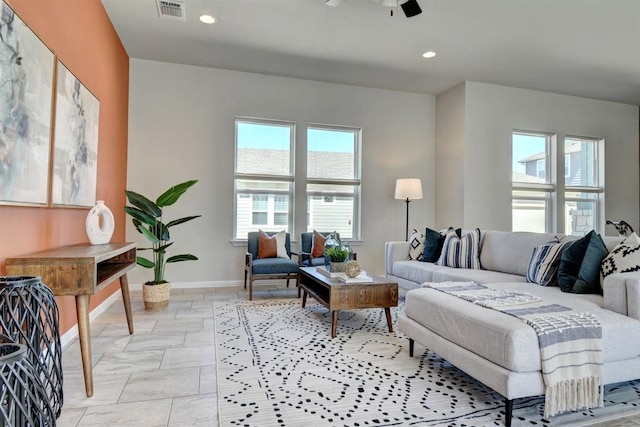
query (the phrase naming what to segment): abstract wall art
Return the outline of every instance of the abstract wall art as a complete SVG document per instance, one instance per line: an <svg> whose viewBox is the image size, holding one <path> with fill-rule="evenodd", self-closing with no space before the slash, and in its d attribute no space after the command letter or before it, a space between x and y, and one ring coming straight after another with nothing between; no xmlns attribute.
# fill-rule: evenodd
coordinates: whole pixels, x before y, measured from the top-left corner
<svg viewBox="0 0 640 427"><path fill-rule="evenodd" d="M51 203L55 205L89 207L95 205L97 172L97 157L100 105L98 99L58 60L57 67L56 104L56 115L55 119Z"/></svg>
<svg viewBox="0 0 640 427"><path fill-rule="evenodd" d="M54 55L47 47L25 24L6 3L0 2L1 13L0 18L0 204L30 204L47 206L50 153L50 136L54 65Z"/></svg>

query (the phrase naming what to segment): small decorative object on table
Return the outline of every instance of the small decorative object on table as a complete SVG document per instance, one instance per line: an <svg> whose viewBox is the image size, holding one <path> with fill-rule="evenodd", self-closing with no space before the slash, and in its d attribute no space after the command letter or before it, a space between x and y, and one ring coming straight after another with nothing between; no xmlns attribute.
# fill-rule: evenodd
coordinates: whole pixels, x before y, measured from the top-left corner
<svg viewBox="0 0 640 427"><path fill-rule="evenodd" d="M345 263L344 267L344 271L347 277L351 278L355 278L356 277L360 274L361 270L361 269L357 261L353 260L350 260Z"/></svg>
<svg viewBox="0 0 640 427"><path fill-rule="evenodd" d="M86 230L89 240L92 245L104 244L109 243L114 231L114 217L110 209L106 206L102 200L98 200L93 208L89 212L86 218Z"/></svg>
<svg viewBox="0 0 640 427"><path fill-rule="evenodd" d="M330 272L343 272L345 263L349 258L349 249L341 246L336 247L332 247L326 250L326 254L329 258L330 262Z"/></svg>

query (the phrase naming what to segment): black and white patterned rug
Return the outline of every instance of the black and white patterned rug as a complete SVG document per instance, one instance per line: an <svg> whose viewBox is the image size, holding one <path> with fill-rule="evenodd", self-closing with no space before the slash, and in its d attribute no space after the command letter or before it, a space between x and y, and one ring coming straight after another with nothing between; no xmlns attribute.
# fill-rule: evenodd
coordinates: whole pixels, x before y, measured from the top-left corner
<svg viewBox="0 0 640 427"><path fill-rule="evenodd" d="M311 300L304 310L299 299L276 300L215 303L215 320L219 413L221 426L449 426L481 426L504 425L503 398L431 352L422 350L417 344L415 357L408 356L408 342L398 331L389 334L383 309L343 311L339 313L338 336L330 338L331 314L323 307ZM551 426L582 425L603 421L640 411L640 380L606 387L604 408L565 414L547 419L542 418L543 398L520 399L515 401L512 426ZM402 309L402 305L393 311L395 331L395 312Z"/></svg>

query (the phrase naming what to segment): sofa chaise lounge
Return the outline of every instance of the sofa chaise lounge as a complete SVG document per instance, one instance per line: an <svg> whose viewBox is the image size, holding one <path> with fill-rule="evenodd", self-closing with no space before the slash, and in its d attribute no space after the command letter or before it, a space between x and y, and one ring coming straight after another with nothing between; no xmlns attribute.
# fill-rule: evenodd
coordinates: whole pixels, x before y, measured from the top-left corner
<svg viewBox="0 0 640 427"><path fill-rule="evenodd" d="M439 266L433 263L408 260L409 242L387 242L385 246L386 277L397 281L401 287L407 289L405 311L398 315L398 327L409 339L411 357L415 341L438 354L460 369L505 397L505 424L510 427L514 399L544 395L545 389L541 371L540 350L536 332L519 318L474 304L438 290L420 286L424 282L472 281L493 289L523 291L536 295L544 300L584 312L594 313L600 320L602 328L602 348L604 385L640 378L640 272L618 273L607 276L603 283L603 295L563 293L557 286L542 287L526 281L525 277L533 249L555 238L553 234L517 232L487 231L482 233L479 258L482 269L464 269ZM610 251L621 238L605 237L604 242Z"/></svg>

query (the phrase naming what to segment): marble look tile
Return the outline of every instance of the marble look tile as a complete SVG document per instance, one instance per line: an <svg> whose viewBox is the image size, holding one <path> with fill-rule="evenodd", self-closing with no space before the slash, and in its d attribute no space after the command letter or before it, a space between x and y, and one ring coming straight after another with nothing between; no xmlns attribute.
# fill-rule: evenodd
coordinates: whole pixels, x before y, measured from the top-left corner
<svg viewBox="0 0 640 427"><path fill-rule="evenodd" d="M202 330L205 331L213 331L214 329L214 319L212 318L204 318L203 321Z"/></svg>
<svg viewBox="0 0 640 427"><path fill-rule="evenodd" d="M213 427L218 426L217 413L218 413L217 398L216 394L202 395L174 398L172 404L168 427L188 426L192 427L199 426Z"/></svg>
<svg viewBox="0 0 640 427"><path fill-rule="evenodd" d="M204 293L206 293L202 290L198 290L196 291L187 293L183 293L180 295L171 295L171 301L188 301L203 300L204 298Z"/></svg>
<svg viewBox="0 0 640 427"><path fill-rule="evenodd" d="M190 332L197 332L202 330L203 326L203 319L182 319L168 320L162 319L164 320L158 320L156 326L151 333L163 335Z"/></svg>
<svg viewBox="0 0 640 427"><path fill-rule="evenodd" d="M217 370L216 366L206 366L200 368L200 373L199 394L206 394L217 393Z"/></svg>
<svg viewBox="0 0 640 427"><path fill-rule="evenodd" d="M185 341L184 342L184 347L189 347L212 346L215 344L215 335L213 330L208 330L201 332L192 332L186 333Z"/></svg>
<svg viewBox="0 0 640 427"><path fill-rule="evenodd" d="M169 349L166 350L160 368L162 370L173 369L187 367L194 367L215 365L215 346L202 346L200 347L189 347Z"/></svg>
<svg viewBox="0 0 640 427"><path fill-rule="evenodd" d="M193 368L175 369L156 371L140 372L131 374L127 383L118 402L121 403L184 396L197 395L199 386L199 369L195 367Z"/></svg>
<svg viewBox="0 0 640 427"><path fill-rule="evenodd" d="M177 310L176 319L201 318L213 318L213 306L209 307L192 308Z"/></svg>
<svg viewBox="0 0 640 427"><path fill-rule="evenodd" d="M63 410L59 417L56 421L56 426L60 427L70 426L68 427L76 426L81 418L84 414L87 408L71 408Z"/></svg>
<svg viewBox="0 0 640 427"><path fill-rule="evenodd" d="M163 358L164 350L150 350L148 351L128 352L104 354L94 368L94 374L109 373L128 373L149 370L156 370L159 368Z"/></svg>
<svg viewBox="0 0 640 427"><path fill-rule="evenodd" d="M83 373L80 369L79 371L64 371L63 392L64 399L63 412L68 409L77 408L83 408L93 406L108 405L115 404L120 396L129 377L129 373L101 375L94 375L93 380L93 396L87 398Z"/></svg>
<svg viewBox="0 0 640 427"><path fill-rule="evenodd" d="M126 319L120 322L110 323L96 336L103 337L119 337L130 336ZM156 325L156 321L151 319L141 319L137 316L134 315L133 319L134 333L144 334L145 333L150 333Z"/></svg>
<svg viewBox="0 0 640 427"><path fill-rule="evenodd" d="M79 422L78 427L105 426L126 426L157 427L166 426L171 408L171 399L162 399L149 401L100 406L88 408L84 415Z"/></svg>
<svg viewBox="0 0 640 427"><path fill-rule="evenodd" d="M205 300L202 300L192 301L191 307L194 308L205 308L203 307L211 308L213 305L213 300L211 299L207 299L205 294Z"/></svg>
<svg viewBox="0 0 640 427"><path fill-rule="evenodd" d="M184 332L179 334L165 335L141 335L133 336L126 347L123 351L128 352L150 350L162 350L167 348L182 347L185 342L185 336Z"/></svg>

